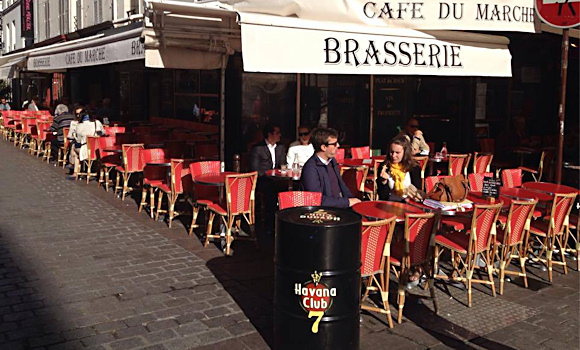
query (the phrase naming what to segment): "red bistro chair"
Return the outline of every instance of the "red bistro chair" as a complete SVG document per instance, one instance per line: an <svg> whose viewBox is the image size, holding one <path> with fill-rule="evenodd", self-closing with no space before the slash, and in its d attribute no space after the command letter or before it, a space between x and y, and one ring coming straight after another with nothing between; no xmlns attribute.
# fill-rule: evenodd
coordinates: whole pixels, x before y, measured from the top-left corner
<svg viewBox="0 0 580 350"><path fill-rule="evenodd" d="M378 159L374 161L373 169L373 173L371 175L367 175L367 179L364 187L364 191L367 196L371 200L378 200L378 184L380 172L379 168L381 168L385 160L378 160Z"/></svg>
<svg viewBox="0 0 580 350"><path fill-rule="evenodd" d="M471 156L470 154L449 154L448 157L449 164L448 165L448 176L454 176L462 174L467 177L467 170L468 166Z"/></svg>
<svg viewBox="0 0 580 350"><path fill-rule="evenodd" d="M117 190L121 190L121 197L123 201L127 193L133 189L128 186L128 184L131 174L142 172L144 167L142 156L142 151L144 148L144 144L122 144L122 152L123 164L116 167L117 172L115 188L113 189L116 195ZM120 185L121 176L123 179L123 184L121 187Z"/></svg>
<svg viewBox="0 0 580 350"><path fill-rule="evenodd" d="M386 315L389 327L393 329L393 324L388 299L389 292L390 246L396 222L396 217L378 221L363 221L362 225L361 244L361 277L364 288L364 292L361 298L361 309L381 313ZM368 296L371 291L378 291L382 301L382 307L368 305L365 302Z"/></svg>
<svg viewBox="0 0 580 350"><path fill-rule="evenodd" d="M390 259L391 267L399 267L398 300L398 323L401 324L406 292L406 286L410 277L413 273L413 268L420 266L427 277L430 291L430 299L433 301L435 314L438 310L436 299L434 283L434 257L435 235L438 228L438 217L434 213L416 214L406 213L405 217L404 240L391 244ZM389 277L387 274L387 282Z"/></svg>
<svg viewBox="0 0 580 350"><path fill-rule="evenodd" d="M87 136L86 138L87 154L87 158L83 162L86 168L86 172L79 171L76 175L76 180L81 175L86 175L86 183L88 184L92 175L96 177L99 174L91 172L92 171L92 167L95 161L97 161L97 151L99 150L100 136Z"/></svg>
<svg viewBox="0 0 580 350"><path fill-rule="evenodd" d="M532 261L539 261L547 267L549 280L552 283L552 273L554 264L563 266L564 274L567 274L567 268L565 254L565 250L567 242L563 242L563 237L568 237L564 233L566 232L570 222L570 213L574 203L577 193L572 193L566 194L556 193L554 197L551 208L550 215L548 222L539 220L535 220L531 225L530 232L533 238L529 240L528 252L533 256ZM561 261L554 261L553 256L555 249L558 249L561 257ZM540 244L540 249L538 253L534 252L533 243ZM545 259L541 257L545 255Z"/></svg>
<svg viewBox="0 0 580 350"><path fill-rule="evenodd" d="M311 206L320 206L322 201L322 193L318 192L300 191L287 191L285 192L280 192L278 195L279 210L296 207Z"/></svg>
<svg viewBox="0 0 580 350"><path fill-rule="evenodd" d="M441 179L451 177L446 175L441 175L439 176L429 176L425 178L425 191L428 193L432 190L439 181Z"/></svg>
<svg viewBox="0 0 580 350"><path fill-rule="evenodd" d="M504 223L502 229L497 231L496 242L495 257L499 263L499 267L496 268L499 278L499 294L503 295L504 280L506 274L519 276L523 277L525 287L527 288L528 284L525 266L526 257L526 249L532 217L537 200L531 201L520 201L512 200L509 211L506 215L500 214L499 221ZM507 269L511 264L511 260L515 257L519 258L521 272L511 271Z"/></svg>
<svg viewBox="0 0 580 350"><path fill-rule="evenodd" d="M486 284L491 286L492 294L495 298L495 286L493 276L493 255L492 248L495 241L496 228L496 224L503 202L491 205L483 205L475 204L472 213L471 227L463 232L453 231L437 234L435 240L436 244L435 265L437 268L437 261L442 251L446 249L451 252L451 262L453 270L450 276L438 275L435 277L443 279L448 279L464 283L466 285L468 294L468 306L472 307L472 283L477 283ZM475 269L479 267L477 263L477 258L478 254L485 263L488 275L488 280L473 279L473 273Z"/></svg>
<svg viewBox="0 0 580 350"><path fill-rule="evenodd" d="M231 244L234 239L232 233L232 229L235 224L240 232L240 220L234 220L238 217L242 216L251 227L249 237L237 236L236 239L249 239L257 242L255 235L254 225L255 221L255 191L257 179L257 172L250 173L226 175L225 183L226 195L226 201L225 206L218 203L212 203L207 206L210 211L206 237L204 246L207 246L210 238L220 239L220 235L212 234L212 223L216 214L220 216L226 228L225 247L225 255L232 255L231 248Z"/></svg>
<svg viewBox="0 0 580 350"><path fill-rule="evenodd" d="M345 166L341 166L340 169L340 173L345 183L353 195L361 199L365 192L365 183L367 178L368 170L368 166L359 166L355 167Z"/></svg>
<svg viewBox="0 0 580 350"><path fill-rule="evenodd" d="M337 149L335 154L335 158L338 163L341 163L345 158L345 150L344 148L340 148L338 149Z"/></svg>
<svg viewBox="0 0 580 350"><path fill-rule="evenodd" d="M493 178L494 174L490 172L487 172L483 173L471 173L468 175L468 179L470 190L473 191L481 192L483 187L483 181L485 177L489 177Z"/></svg>
<svg viewBox="0 0 580 350"><path fill-rule="evenodd" d="M51 142L47 142L47 131L52 123L48 121L38 121L36 129L38 134L34 135L31 135L31 143L30 150L32 154L36 154L38 157L43 156L43 160L50 161L51 150L50 143Z"/></svg>
<svg viewBox="0 0 580 350"><path fill-rule="evenodd" d="M160 192L158 198L155 220L157 221L160 213L168 213L168 227L171 228L173 219L180 214L175 212L175 205L180 194L183 194L182 176L184 159L171 159L171 173L169 183L161 183L156 186ZM168 203L168 210L162 210L161 207L164 194L167 195Z"/></svg>
<svg viewBox="0 0 580 350"><path fill-rule="evenodd" d="M193 212L192 222L189 231L189 235L192 235L194 228L198 227L196 223L200 208L205 208L212 203L217 203L220 201L219 194L219 188L216 186L207 186L195 183L195 177L200 175L214 173L220 173L221 166L219 161L202 161L200 162L194 162L189 165L190 174L194 184L194 197L191 203L192 204Z"/></svg>
<svg viewBox="0 0 580 350"><path fill-rule="evenodd" d="M18 139L16 143L21 149L25 146L29 146L29 148L31 144L30 142L30 138L32 134L32 130L36 125L36 117L22 117L22 127L18 134Z"/></svg>
<svg viewBox="0 0 580 350"><path fill-rule="evenodd" d="M122 126L105 126L104 129L104 133L109 136L112 136L117 134L118 133L125 133L125 130L126 128Z"/></svg>
<svg viewBox="0 0 580 350"><path fill-rule="evenodd" d="M70 128L68 127L64 127L63 130L63 145L59 147L57 157L57 161L56 165L59 166L62 162L62 167L64 168L68 162L68 158L70 150L70 141L67 137Z"/></svg>
<svg viewBox="0 0 580 350"><path fill-rule="evenodd" d="M473 173L483 173L490 172L490 166L492 162L493 158L493 154L490 154L474 152L473 169Z"/></svg>
<svg viewBox="0 0 580 350"><path fill-rule="evenodd" d="M370 159L371 155L370 150L370 146L365 146L363 147L352 147L351 150L351 154L353 159Z"/></svg>
<svg viewBox="0 0 580 350"><path fill-rule="evenodd" d="M422 182L421 186L422 186L421 190L425 191L425 173L427 165L429 160L429 156L415 156L413 157L420 167L421 171L421 178Z"/></svg>
<svg viewBox="0 0 580 350"><path fill-rule="evenodd" d="M116 140L114 136L108 136L106 137L101 137L99 140L99 153L100 157L99 168L99 185L104 183L107 193L110 183L110 172L118 166L122 165L121 159L122 157L117 153L105 150L110 150L116 148Z"/></svg>
<svg viewBox="0 0 580 350"><path fill-rule="evenodd" d="M155 192L161 184L167 185L167 170L165 167L153 166L148 166L147 163L159 162L166 160L166 153L164 149L160 148L155 148L151 149L143 149L142 152L143 163L144 163L143 175L142 196L138 211L141 212L144 206L147 205L146 199L148 190L150 197L150 217L154 219L155 199Z"/></svg>
<svg viewBox="0 0 580 350"><path fill-rule="evenodd" d="M502 186L508 188L518 188L522 186L522 170L520 169L503 169L501 172Z"/></svg>

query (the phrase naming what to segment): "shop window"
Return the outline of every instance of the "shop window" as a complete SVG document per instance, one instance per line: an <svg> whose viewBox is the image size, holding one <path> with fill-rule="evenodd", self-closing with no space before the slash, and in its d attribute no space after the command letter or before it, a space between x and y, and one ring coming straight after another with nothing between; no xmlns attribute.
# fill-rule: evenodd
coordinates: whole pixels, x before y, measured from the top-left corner
<svg viewBox="0 0 580 350"><path fill-rule="evenodd" d="M242 73L242 132L245 149L248 152L251 146L262 139L262 128L268 123L274 123L280 126L282 134L282 143L287 145L295 139L296 125L296 74L291 74Z"/></svg>

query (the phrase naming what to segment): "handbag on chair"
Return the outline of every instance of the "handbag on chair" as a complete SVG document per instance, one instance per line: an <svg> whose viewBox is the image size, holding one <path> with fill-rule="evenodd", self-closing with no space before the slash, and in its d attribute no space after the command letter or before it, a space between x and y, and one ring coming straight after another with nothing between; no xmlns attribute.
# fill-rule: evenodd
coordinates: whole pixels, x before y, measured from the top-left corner
<svg viewBox="0 0 580 350"><path fill-rule="evenodd" d="M466 198L467 194L467 182L462 174L457 176L445 178L441 178L438 182L427 195L427 198L443 202L462 202Z"/></svg>

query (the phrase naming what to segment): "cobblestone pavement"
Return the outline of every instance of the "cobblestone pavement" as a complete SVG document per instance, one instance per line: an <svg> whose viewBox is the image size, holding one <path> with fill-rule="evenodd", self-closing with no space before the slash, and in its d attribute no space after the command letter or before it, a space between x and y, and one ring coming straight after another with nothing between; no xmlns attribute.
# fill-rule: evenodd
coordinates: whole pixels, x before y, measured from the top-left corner
<svg viewBox="0 0 580 350"><path fill-rule="evenodd" d="M41 349L128 349L139 348L162 349L268 349L273 342L273 246L271 236L260 236L260 250L250 243L234 242L235 256L225 258L216 246L202 247L199 238L187 236L183 223L189 224L190 216L179 217L172 230L137 211L135 201L129 199L123 202L95 184L66 180L61 169L46 164L5 142L0 142L0 321L0 349L36 348ZM382 316L366 313L362 314L361 349L571 349L579 349L579 278L575 261L570 261L567 276L557 266L553 284L547 283L547 274L535 268L528 268L530 289L523 288L521 279L506 284L504 295L493 298L486 287L476 286L473 295L473 308L466 308L467 292L452 286L436 283L439 311L436 316L429 301L422 302L411 294L407 298L403 323L389 330ZM395 293L391 293L391 312L395 313ZM425 293L415 288L411 293Z"/></svg>
<svg viewBox="0 0 580 350"><path fill-rule="evenodd" d="M202 258L156 232L167 227L160 223L155 223L144 214L137 217L134 203L121 201L92 183L76 182L65 179L62 169L47 164L0 140L0 321L0 349L128 349L139 348L162 349L189 349L234 338L241 349L265 349L269 348L240 308L218 282Z"/></svg>

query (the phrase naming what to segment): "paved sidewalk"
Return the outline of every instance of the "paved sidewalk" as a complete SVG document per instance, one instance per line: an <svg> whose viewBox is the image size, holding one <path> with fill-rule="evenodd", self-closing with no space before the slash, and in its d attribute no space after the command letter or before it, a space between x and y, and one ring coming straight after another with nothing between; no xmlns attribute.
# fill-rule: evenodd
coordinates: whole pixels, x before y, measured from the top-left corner
<svg viewBox="0 0 580 350"><path fill-rule="evenodd" d="M202 247L199 238L187 236L186 228L191 216L178 217L171 230L163 222L154 222L144 213L138 213L135 200L122 201L95 184L66 180L62 170L46 164L5 142L0 140L0 333L0 349L142 349L268 349L273 342L273 245L271 236L260 236L260 250L248 242L234 242L234 257L225 257L216 246ZM520 279L506 285L504 296L492 297L489 289L477 285L473 294L473 308L466 308L467 292L438 282L439 315L433 315L431 302L422 303L412 296L407 297L403 323L389 330L383 317L366 313L362 316L361 349L572 349L579 349L579 277L575 261L569 261L569 274L564 276L556 266L553 285L546 282L547 273L529 267L529 289L524 289ZM391 311L395 313L396 286L391 287Z"/></svg>
<svg viewBox="0 0 580 350"><path fill-rule="evenodd" d="M264 349L268 347L244 314L206 266L204 260L156 232L167 227L142 215L142 219L127 215L136 212L134 204L128 201L123 202L95 185L66 180L62 169L47 164L4 141L0 142L0 349L126 349L139 348L162 349L187 349L211 344L233 338L246 349ZM143 220L152 222L154 229Z"/></svg>

